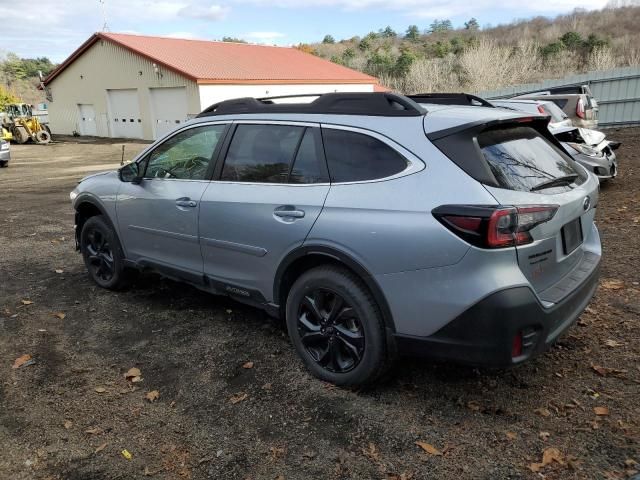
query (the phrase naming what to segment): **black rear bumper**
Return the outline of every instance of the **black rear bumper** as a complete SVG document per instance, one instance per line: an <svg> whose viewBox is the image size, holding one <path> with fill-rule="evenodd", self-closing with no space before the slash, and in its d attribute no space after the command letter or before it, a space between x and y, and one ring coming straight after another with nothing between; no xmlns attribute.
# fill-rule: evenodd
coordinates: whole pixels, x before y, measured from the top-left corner
<svg viewBox="0 0 640 480"><path fill-rule="evenodd" d="M399 353L415 356L422 356L478 366L505 367L520 363L546 350L564 332L574 323L587 306L597 288L600 268L596 267L584 282L561 302L548 309L542 306L530 288L526 287L518 287L499 291L485 298L467 310L436 333L428 337L419 337L396 334L395 338ZM513 339L518 333L522 333L523 341L522 354L512 359Z"/></svg>

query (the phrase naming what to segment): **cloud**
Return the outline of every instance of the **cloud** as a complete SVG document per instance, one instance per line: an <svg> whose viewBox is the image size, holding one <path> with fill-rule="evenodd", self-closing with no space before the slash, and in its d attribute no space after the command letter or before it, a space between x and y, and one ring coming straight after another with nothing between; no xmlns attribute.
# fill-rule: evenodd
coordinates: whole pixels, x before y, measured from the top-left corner
<svg viewBox="0 0 640 480"><path fill-rule="evenodd" d="M230 8L214 4L212 5L204 6L197 4L192 4L182 8L178 11L178 15L184 17L202 20L215 21L223 20L229 12Z"/></svg>
<svg viewBox="0 0 640 480"><path fill-rule="evenodd" d="M608 0L548 0L530 3L525 6L517 3L508 3L503 0L477 0L473 2L466 0L396 0L392 1L386 0L307 0L303 2L299 0L235 0L239 3L250 3L254 5L295 9L310 8L340 8L347 11L370 9L409 13L420 12L420 17L442 17L444 13L449 16L464 15L472 11L480 11L488 9L504 9L519 12L517 16L524 16L537 13L569 11L577 7L589 9L604 8Z"/></svg>

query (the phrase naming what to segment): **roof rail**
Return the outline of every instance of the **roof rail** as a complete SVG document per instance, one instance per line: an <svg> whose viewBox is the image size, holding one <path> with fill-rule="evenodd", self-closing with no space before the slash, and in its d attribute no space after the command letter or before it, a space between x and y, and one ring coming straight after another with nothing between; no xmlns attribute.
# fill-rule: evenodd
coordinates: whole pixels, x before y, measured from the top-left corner
<svg viewBox="0 0 640 480"><path fill-rule="evenodd" d="M331 114L381 116L401 117L420 116L426 113L425 109L412 100L404 96L385 92L356 92L352 93L335 93L292 95L257 99L250 97L227 100L210 106L196 117L204 117L231 114L273 113ZM303 98L305 97L317 97L315 101L302 103L276 103L272 100L290 98Z"/></svg>
<svg viewBox="0 0 640 480"><path fill-rule="evenodd" d="M418 94L408 95L407 97L418 103L428 103L448 105L477 106L492 107L494 106L483 98L471 94L463 93L422 93Z"/></svg>

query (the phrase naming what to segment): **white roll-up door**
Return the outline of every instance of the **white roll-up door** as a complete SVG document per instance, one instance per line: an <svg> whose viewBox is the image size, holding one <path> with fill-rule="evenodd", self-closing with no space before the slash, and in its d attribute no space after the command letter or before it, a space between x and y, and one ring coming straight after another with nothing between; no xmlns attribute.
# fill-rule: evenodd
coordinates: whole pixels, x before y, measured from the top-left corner
<svg viewBox="0 0 640 480"><path fill-rule="evenodd" d="M187 119L187 95L185 87L168 87L164 88L150 88L150 94L153 130L155 139L160 138L177 127Z"/></svg>
<svg viewBox="0 0 640 480"><path fill-rule="evenodd" d="M142 118L140 112L140 108L137 89L119 89L115 90L107 90L111 131L112 136L118 138L143 138L142 123Z"/></svg>

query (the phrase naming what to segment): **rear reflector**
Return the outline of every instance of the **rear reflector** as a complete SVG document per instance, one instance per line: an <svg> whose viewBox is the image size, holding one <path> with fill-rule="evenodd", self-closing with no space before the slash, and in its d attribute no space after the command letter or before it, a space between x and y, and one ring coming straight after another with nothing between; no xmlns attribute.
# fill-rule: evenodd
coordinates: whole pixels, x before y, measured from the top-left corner
<svg viewBox="0 0 640 480"><path fill-rule="evenodd" d="M435 209L431 212L441 223L458 236L475 246L483 248L501 248L527 244L534 241L529 232L538 225L552 219L558 209L558 205L531 205L518 207L455 205L445 205Z"/></svg>
<svg viewBox="0 0 640 480"><path fill-rule="evenodd" d="M512 343L512 347L511 356L512 358L516 358L522 355L522 351L523 351L522 347L523 345L522 332L518 332L514 337Z"/></svg>

